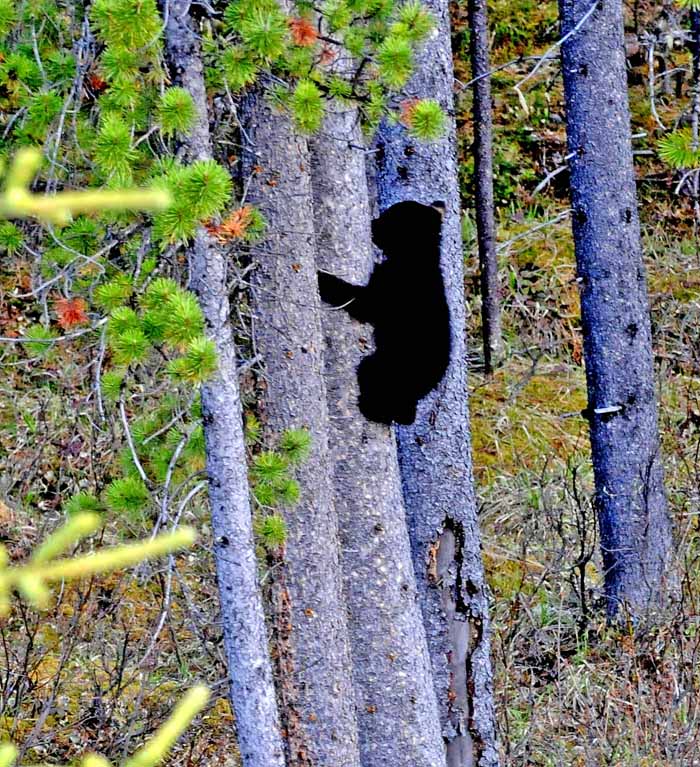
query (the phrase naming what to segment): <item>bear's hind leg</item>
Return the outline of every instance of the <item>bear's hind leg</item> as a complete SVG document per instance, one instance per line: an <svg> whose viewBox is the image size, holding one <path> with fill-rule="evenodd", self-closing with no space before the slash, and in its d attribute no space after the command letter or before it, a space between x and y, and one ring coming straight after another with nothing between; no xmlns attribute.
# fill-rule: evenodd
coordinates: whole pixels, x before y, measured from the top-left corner
<svg viewBox="0 0 700 767"><path fill-rule="evenodd" d="M393 420L392 396L393 380L391 372L384 359L380 355L374 354L362 360L359 366L357 374L359 389L358 407L366 419L379 423L391 424Z"/></svg>

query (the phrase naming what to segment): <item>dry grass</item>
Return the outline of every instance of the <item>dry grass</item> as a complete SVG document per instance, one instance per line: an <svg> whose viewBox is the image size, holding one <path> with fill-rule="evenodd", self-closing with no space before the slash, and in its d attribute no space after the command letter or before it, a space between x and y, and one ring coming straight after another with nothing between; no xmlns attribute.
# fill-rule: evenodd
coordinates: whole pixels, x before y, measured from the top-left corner
<svg viewBox="0 0 700 767"><path fill-rule="evenodd" d="M559 289L567 291L563 302L570 305L569 278L571 267L554 256L564 232L535 240L540 266L532 268L530 259L509 260L518 280L525 263L531 292L506 305L506 328L518 328L526 317L540 311L539 322L529 323L525 349L511 342L509 359L490 381L475 372L470 385L476 473L480 490L488 577L493 591L494 650L499 727L505 762L509 767L562 765L640 767L644 765L685 766L700 764L700 710L698 656L700 652L698 574L698 514L700 510L700 386L696 334L700 295L697 277L700 261L687 243L652 227L646 237L659 379L660 413L669 498L678 536L678 566L683 575L683 600L665 625L635 634L606 627L602 605L600 567L591 508L592 484L585 421L579 416L586 400L578 330L570 318L540 309L551 304L561 305ZM476 332L478 305L471 308Z"/></svg>

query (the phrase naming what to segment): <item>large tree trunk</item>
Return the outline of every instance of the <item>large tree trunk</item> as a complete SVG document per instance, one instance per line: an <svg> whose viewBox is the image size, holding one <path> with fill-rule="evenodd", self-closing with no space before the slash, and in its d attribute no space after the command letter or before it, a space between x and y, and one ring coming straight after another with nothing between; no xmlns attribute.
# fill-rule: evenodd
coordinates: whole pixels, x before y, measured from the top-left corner
<svg viewBox="0 0 700 767"><path fill-rule="evenodd" d="M269 653L268 637L257 579L258 567L254 545L241 406L238 384L235 349L229 319L226 260L221 248L204 229L200 228L189 251L192 285L199 297L209 335L215 342L219 359L218 375L202 387L202 404L212 521L226 655L241 758L244 767L284 767L285 762ZM198 111L198 121L183 148L185 156L189 161L210 159L212 154L199 39L189 19L189 0L171 0L165 35L167 52L174 80L191 93Z"/></svg>
<svg viewBox="0 0 700 767"><path fill-rule="evenodd" d="M485 373L490 374L502 358L502 340L500 302L500 287L496 246L496 234L494 208L493 165L493 131L487 3L483 0L469 0L468 5L470 37L470 54L473 83L474 186L481 287L482 308L481 312Z"/></svg>
<svg viewBox="0 0 700 767"><path fill-rule="evenodd" d="M342 309L326 307L323 314L326 374L332 430L330 443L335 467L335 498L341 526L343 579L348 610L363 767L436 767L446 764L424 630L418 603L399 475L394 437L389 427L366 420L358 409L357 365L371 347L372 327L355 321ZM319 268L356 285L367 284L374 265L364 151L355 108L336 106L330 108L321 134L313 140L313 173Z"/></svg>
<svg viewBox="0 0 700 767"><path fill-rule="evenodd" d="M310 162L306 140L295 133L290 117L274 110L260 92L248 99L244 111L245 136L252 142L245 147L244 168L250 179L247 199L261 209L269 225L263 244L255 247L253 257L257 265L253 277L254 338L264 362L266 389L263 399L265 424L275 433L291 428L308 428L312 438L311 454L296 474L301 486L301 500L286 516L288 534L282 565L272 574L278 591L284 590L284 603L290 607L291 629L278 650L286 659L284 676L279 681L289 741L289 765L358 767L359 757L349 642L339 560L338 520L334 505L333 472L328 445L328 413L323 373L321 320L316 275L314 217L310 173Z"/></svg>
<svg viewBox="0 0 700 767"><path fill-rule="evenodd" d="M376 193L380 212L409 199L424 204L444 202L440 264L450 314L451 346L449 367L438 388L420 402L413 426L398 427L399 459L419 592L430 649L449 767L498 765L493 704L487 585L484 578L471 460L471 444L467 398L463 268L453 100L453 78L447 1L433 0L426 3L436 17L437 28L419 56L416 72L407 89L410 97L437 98L449 117L449 128L444 139L426 144L413 140L403 126L384 122L377 137ZM431 312L428 301L415 311ZM415 353L419 366L421 351L419 347Z"/></svg>
<svg viewBox="0 0 700 767"><path fill-rule="evenodd" d="M565 39L562 50L570 159L572 219L581 302L584 350L588 391L588 412L609 617L622 617L628 610L635 620L662 604L666 588L665 577L671 555L671 526L668 516L659 443L648 303L639 227L626 81L622 0L610 0L600 5L576 33ZM590 9L590 0L559 0L563 35L567 35Z"/></svg>

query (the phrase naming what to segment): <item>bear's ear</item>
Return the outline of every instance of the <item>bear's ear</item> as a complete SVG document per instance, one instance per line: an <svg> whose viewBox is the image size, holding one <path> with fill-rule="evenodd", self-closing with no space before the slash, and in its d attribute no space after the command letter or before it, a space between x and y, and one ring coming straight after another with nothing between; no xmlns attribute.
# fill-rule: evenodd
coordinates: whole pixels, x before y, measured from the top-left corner
<svg viewBox="0 0 700 767"><path fill-rule="evenodd" d="M445 201L437 200L431 203L430 207L437 211L442 219L444 216L446 210L446 206L444 202Z"/></svg>

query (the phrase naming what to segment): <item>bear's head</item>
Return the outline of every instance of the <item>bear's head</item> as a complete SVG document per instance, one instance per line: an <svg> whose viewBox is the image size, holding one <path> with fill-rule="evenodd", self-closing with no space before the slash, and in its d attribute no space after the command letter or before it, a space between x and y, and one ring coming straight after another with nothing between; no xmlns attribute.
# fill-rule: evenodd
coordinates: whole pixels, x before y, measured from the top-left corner
<svg viewBox="0 0 700 767"><path fill-rule="evenodd" d="M372 222L372 239L375 245L387 255L392 251L396 251L399 244L405 242L409 232L418 239L425 239L430 240L439 237L445 205L439 201L427 206L414 201L405 201L393 205Z"/></svg>

